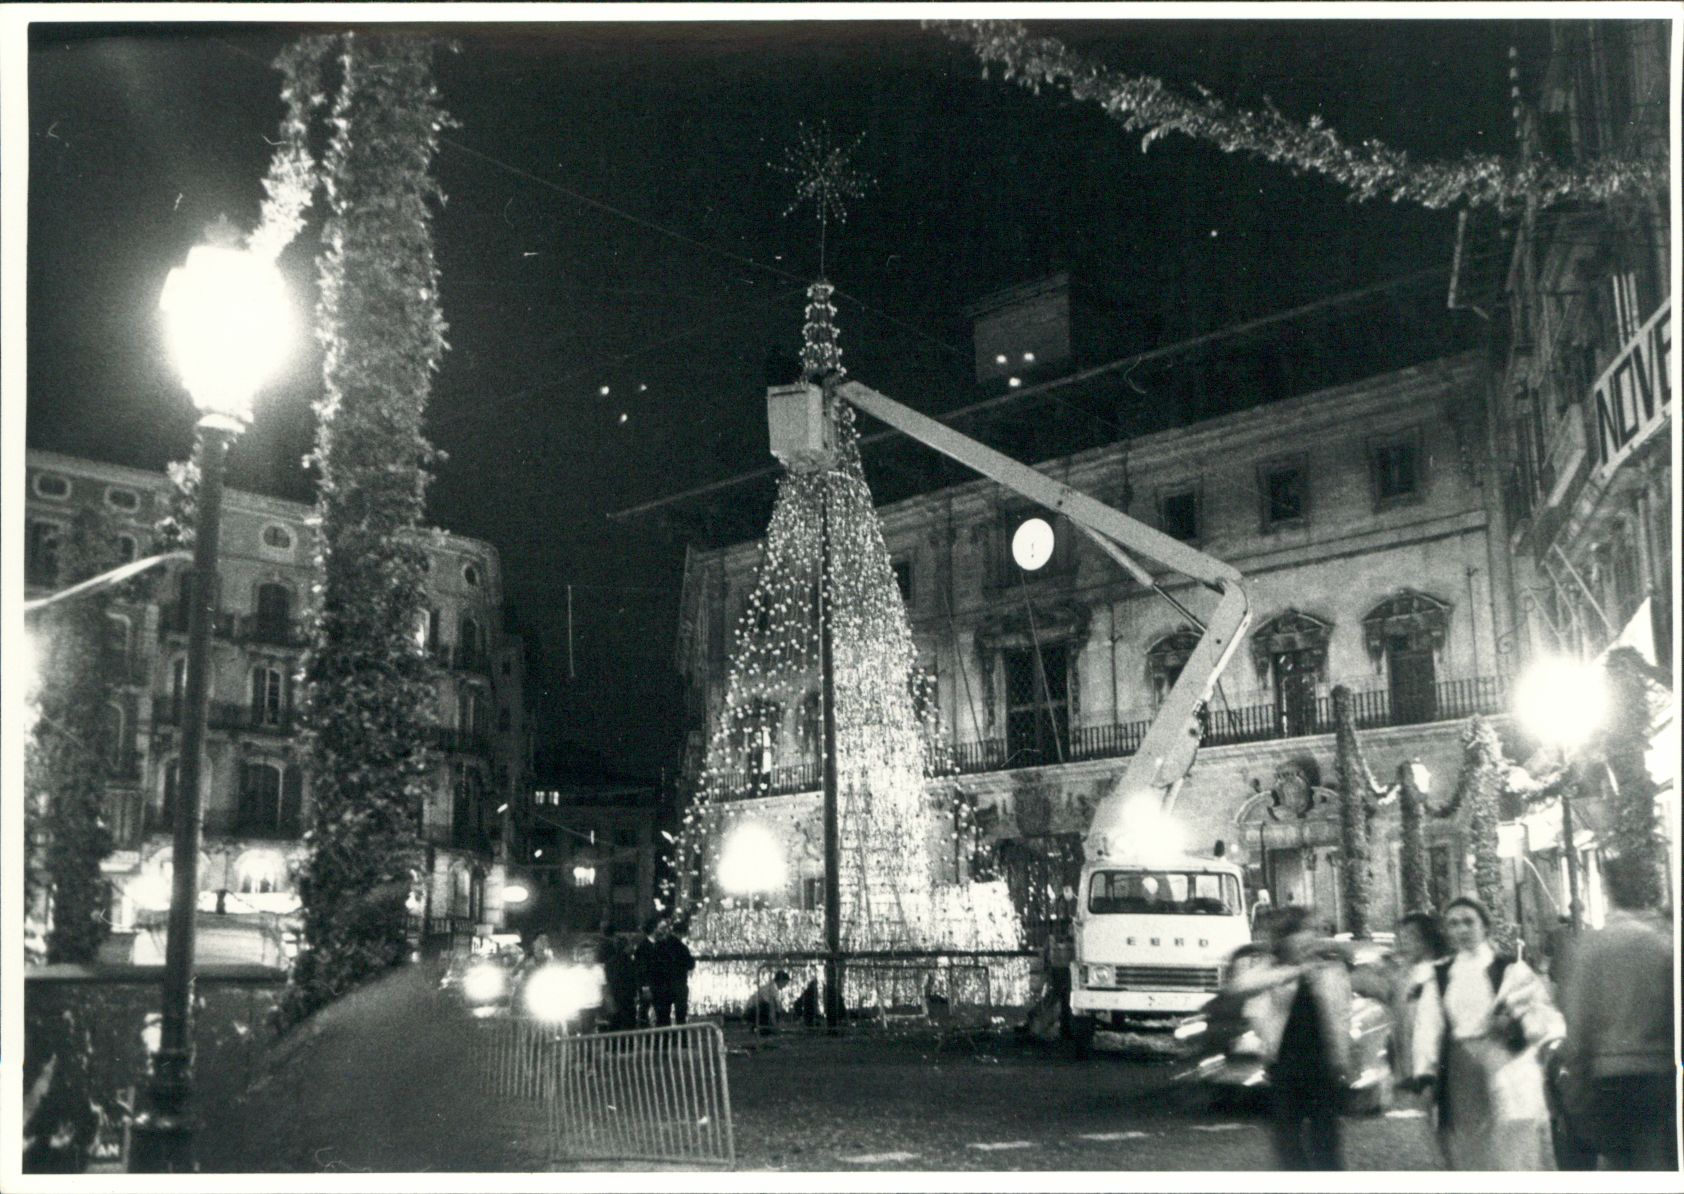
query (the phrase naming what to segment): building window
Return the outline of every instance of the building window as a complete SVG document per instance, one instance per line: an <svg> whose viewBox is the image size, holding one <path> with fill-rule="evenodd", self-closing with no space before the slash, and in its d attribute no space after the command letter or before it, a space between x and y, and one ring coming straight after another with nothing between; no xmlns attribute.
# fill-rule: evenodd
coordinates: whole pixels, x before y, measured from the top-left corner
<svg viewBox="0 0 1684 1194"><path fill-rule="evenodd" d="M800 708L800 721L799 728L803 758L810 762L822 762L823 740L823 723L822 698L820 692L810 692L803 698Z"/></svg>
<svg viewBox="0 0 1684 1194"><path fill-rule="evenodd" d="M484 648L482 631L479 623L473 617L465 616L459 622L458 648L460 657L459 666L465 669L476 669L481 665Z"/></svg>
<svg viewBox="0 0 1684 1194"><path fill-rule="evenodd" d="M108 661L125 672L129 651L130 620L125 616L109 612L105 618L105 630L104 651Z"/></svg>
<svg viewBox="0 0 1684 1194"><path fill-rule="evenodd" d="M1201 637L1190 629L1172 633L1157 641L1147 652L1148 678L1153 691L1154 708L1160 708L1183 671Z"/></svg>
<svg viewBox="0 0 1684 1194"><path fill-rule="evenodd" d="M909 607L913 601L913 585L912 564L910 560L903 559L892 562L892 567L896 583L903 601Z"/></svg>
<svg viewBox="0 0 1684 1194"><path fill-rule="evenodd" d="M119 705L107 703L103 708L100 723L100 733L103 739L99 744L108 763L115 769L121 769L124 750L124 733L125 719L123 711Z"/></svg>
<svg viewBox="0 0 1684 1194"><path fill-rule="evenodd" d="M741 779L745 787L750 786L762 791L769 786L771 772L774 766L783 709L775 702L758 697L741 708L732 727L731 743L736 757L742 761L743 772Z"/></svg>
<svg viewBox="0 0 1684 1194"><path fill-rule="evenodd" d="M506 704L499 707L498 718L498 729L501 733L510 731L512 722L509 708Z"/></svg>
<svg viewBox="0 0 1684 1194"><path fill-rule="evenodd" d="M271 643L283 643L288 640L290 628L291 593L286 586L276 583L266 583L258 586L256 593L256 634L259 641Z"/></svg>
<svg viewBox="0 0 1684 1194"><path fill-rule="evenodd" d="M483 715L482 710L483 698L478 689L472 686L467 686L462 689L459 704L459 729L464 736L472 737L479 734L483 727Z"/></svg>
<svg viewBox="0 0 1684 1194"><path fill-rule="evenodd" d="M1301 524L1307 516L1308 497L1306 473L1301 463L1267 465L1261 471L1260 482L1263 504L1263 524L1265 530Z"/></svg>
<svg viewBox="0 0 1684 1194"><path fill-rule="evenodd" d="M1252 648L1258 672L1269 683L1273 695L1277 731L1283 738L1318 733L1321 720L1318 716L1318 684L1324 673L1331 625L1298 611L1287 610L1253 632Z"/></svg>
<svg viewBox="0 0 1684 1194"><path fill-rule="evenodd" d="M139 509L141 503L139 494L131 489L112 487L105 491L105 502L112 508L120 511L132 513Z"/></svg>
<svg viewBox="0 0 1684 1194"><path fill-rule="evenodd" d="M808 911L822 910L824 903L824 881L822 877L804 877L801 881L801 909Z"/></svg>
<svg viewBox="0 0 1684 1194"><path fill-rule="evenodd" d="M1196 489L1187 489L1166 493L1161 496L1159 506L1159 525L1165 534L1182 541L1193 542L1201 538L1200 513Z"/></svg>
<svg viewBox="0 0 1684 1194"><path fill-rule="evenodd" d="M1429 898L1433 907L1442 908L1452 897L1455 891L1451 847L1445 843L1429 847Z"/></svg>
<svg viewBox="0 0 1684 1194"><path fill-rule="evenodd" d="M179 725L184 715L187 662L185 656L175 658L171 666L171 682L170 695L172 720Z"/></svg>
<svg viewBox="0 0 1684 1194"><path fill-rule="evenodd" d="M284 676L277 667L260 666L253 669L251 676L251 708L253 725L263 727L272 727L281 725L284 719Z"/></svg>
<svg viewBox="0 0 1684 1194"><path fill-rule="evenodd" d="M281 855L270 850L248 851L242 855L236 865L234 887L240 894L265 894L284 891L286 878L286 864Z"/></svg>
<svg viewBox="0 0 1684 1194"><path fill-rule="evenodd" d="M282 826L282 773L278 766L267 763L246 763L241 766L236 815L236 833L269 834L279 832Z"/></svg>
<svg viewBox="0 0 1684 1194"><path fill-rule="evenodd" d="M287 528L276 524L271 524L264 527L261 535L263 546L280 551L290 551L294 544L293 536Z"/></svg>
<svg viewBox="0 0 1684 1194"><path fill-rule="evenodd" d="M1412 435L1375 444L1370 447L1370 459L1376 505L1381 507L1418 496L1421 490L1422 477L1417 439Z"/></svg>
<svg viewBox="0 0 1684 1194"><path fill-rule="evenodd" d="M1033 766L1062 761L1068 742L1068 647L1063 642L1024 648L1009 648L1003 651L1006 697L1008 766Z"/></svg>
<svg viewBox="0 0 1684 1194"><path fill-rule="evenodd" d="M132 562L138 557L138 543L134 535L124 533L116 535L115 542L117 556L120 563L127 563Z"/></svg>
<svg viewBox="0 0 1684 1194"><path fill-rule="evenodd" d="M32 483L34 491L40 497L59 500L67 498L70 494L70 483L63 476L47 473L37 473L34 477Z"/></svg>
<svg viewBox="0 0 1684 1194"><path fill-rule="evenodd" d="M158 828L166 832L173 826L179 779L179 760L171 758L163 767L160 816Z"/></svg>
<svg viewBox="0 0 1684 1194"><path fill-rule="evenodd" d="M481 572L479 566L473 563L466 563L462 569L462 575L465 583L471 587L479 587L481 583Z"/></svg>
<svg viewBox="0 0 1684 1194"><path fill-rule="evenodd" d="M59 524L45 521L34 521L29 524L26 545L26 583L38 585L57 585L59 573L59 552L62 539L62 529Z"/></svg>
<svg viewBox="0 0 1684 1194"><path fill-rule="evenodd" d="M1422 593L1406 590L1375 607L1363 620L1365 646L1376 663L1383 661L1387 672L1391 723L1395 725L1421 724L1438 720L1435 653L1443 647L1448 627L1450 606Z"/></svg>

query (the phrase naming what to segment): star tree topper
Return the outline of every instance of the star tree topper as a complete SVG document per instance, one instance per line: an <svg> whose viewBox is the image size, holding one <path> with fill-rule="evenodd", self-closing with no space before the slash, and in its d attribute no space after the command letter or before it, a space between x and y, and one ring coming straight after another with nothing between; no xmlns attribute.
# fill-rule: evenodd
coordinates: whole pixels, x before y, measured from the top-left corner
<svg viewBox="0 0 1684 1194"><path fill-rule="evenodd" d="M865 136L863 132L846 146L834 141L827 125L821 123L815 128L802 124L795 143L786 149L783 162L773 166L796 181L795 196L782 214L787 217L810 201L819 225L820 277L824 275L827 224L833 218L838 222L846 222L846 201L861 197L875 180L852 164L851 157Z"/></svg>

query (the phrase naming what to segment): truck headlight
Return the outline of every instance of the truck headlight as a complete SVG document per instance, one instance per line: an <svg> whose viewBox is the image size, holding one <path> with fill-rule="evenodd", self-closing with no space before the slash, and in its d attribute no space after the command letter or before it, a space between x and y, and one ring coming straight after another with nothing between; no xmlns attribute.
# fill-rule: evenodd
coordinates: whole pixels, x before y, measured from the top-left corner
<svg viewBox="0 0 1684 1194"><path fill-rule="evenodd" d="M467 970L462 981L463 994L468 1001L474 1003L494 1002L505 995L508 985L508 975L502 966L491 963L478 963Z"/></svg>
<svg viewBox="0 0 1684 1194"><path fill-rule="evenodd" d="M1090 987L1109 987L1114 985L1114 967L1107 965L1083 966L1083 985Z"/></svg>
<svg viewBox="0 0 1684 1194"><path fill-rule="evenodd" d="M581 1011L596 1006L600 1001L599 981L594 967L551 964L539 968L530 977L525 985L524 1002L527 1013L536 1019L554 1023L570 1020Z"/></svg>

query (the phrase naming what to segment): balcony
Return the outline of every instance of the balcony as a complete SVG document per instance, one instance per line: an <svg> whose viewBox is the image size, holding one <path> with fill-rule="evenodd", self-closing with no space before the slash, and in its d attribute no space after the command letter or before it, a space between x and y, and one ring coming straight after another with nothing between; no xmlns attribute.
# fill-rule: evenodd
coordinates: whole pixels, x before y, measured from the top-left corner
<svg viewBox="0 0 1684 1194"><path fill-rule="evenodd" d="M1352 692L1353 716L1358 729L1368 730L1460 720L1471 716L1500 714L1507 709L1507 687L1504 677L1484 676L1437 681L1433 686L1395 695L1388 688ZM1272 703L1247 706L1206 708L1201 746L1217 747L1331 734L1335 729L1332 697L1322 696L1284 713ZM716 800L737 800L815 791L822 783L821 765L816 761L759 772L740 771L716 774ZM1062 762L1129 757L1138 750L1152 723L1149 719L1074 727ZM1005 738L953 743L949 755L958 774L977 774L1059 764L1057 754L1025 749L1009 750Z"/></svg>
<svg viewBox="0 0 1684 1194"><path fill-rule="evenodd" d="M188 606L178 601L161 604L159 608L158 628L160 641L172 636L185 636L188 631ZM234 640L238 618L232 611L220 609L214 612L212 627L212 636L227 640Z"/></svg>
<svg viewBox="0 0 1684 1194"><path fill-rule="evenodd" d="M1500 676L1485 676L1440 680L1428 688L1395 696L1388 688L1352 692L1352 706L1356 728L1366 730L1458 720L1478 714L1499 714L1507 708L1506 681ZM1321 696L1295 710L1279 710L1274 703L1235 707L1214 706L1206 708L1201 745L1210 748L1334 733L1335 726L1332 696ZM1074 728L1065 761L1127 757L1137 751L1151 724L1149 719ZM953 755L959 773L970 774L1057 763L1057 758L1011 756L1004 738L956 744Z"/></svg>
<svg viewBox="0 0 1684 1194"><path fill-rule="evenodd" d="M449 666L456 670L486 675L491 674L491 657L486 648L458 643L449 648L447 658Z"/></svg>
<svg viewBox="0 0 1684 1194"><path fill-rule="evenodd" d="M207 713L207 729L231 732L246 732L284 736L291 735L296 729L296 713L289 707L267 717L243 702L209 702ZM166 695L155 697L153 720L155 725L180 726L182 718L183 705Z"/></svg>
<svg viewBox="0 0 1684 1194"><path fill-rule="evenodd" d="M236 615L232 621L231 636L235 642L294 648L301 648L307 645L302 623L295 619L267 617L256 614Z"/></svg>

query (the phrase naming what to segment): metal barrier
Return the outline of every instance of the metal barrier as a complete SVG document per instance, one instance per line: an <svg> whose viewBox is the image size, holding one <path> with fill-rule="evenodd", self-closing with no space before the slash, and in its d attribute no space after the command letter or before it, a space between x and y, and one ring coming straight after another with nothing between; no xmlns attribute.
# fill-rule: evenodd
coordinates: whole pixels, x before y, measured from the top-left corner
<svg viewBox="0 0 1684 1194"><path fill-rule="evenodd" d="M616 1161L684 1165L734 1166L734 1140L723 1034L716 1023L702 1022L660 1028L585 1035L559 1035L552 1027L521 1018L482 1021L479 1078L481 1093L541 1107L546 1120L550 1159L557 1161Z"/></svg>

